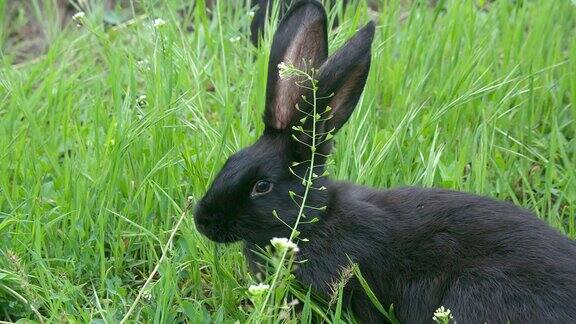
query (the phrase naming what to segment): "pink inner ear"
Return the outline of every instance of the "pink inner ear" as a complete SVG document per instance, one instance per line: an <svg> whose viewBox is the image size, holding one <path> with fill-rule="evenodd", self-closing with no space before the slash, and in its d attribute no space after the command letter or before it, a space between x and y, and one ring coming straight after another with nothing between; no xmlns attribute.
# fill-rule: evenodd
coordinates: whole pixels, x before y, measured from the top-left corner
<svg viewBox="0 0 576 324"><path fill-rule="evenodd" d="M342 106L346 104L350 99L350 98L353 93L354 89L358 84L359 80L362 76L362 68L356 68L348 75L347 75L343 85L335 91L334 95L330 100L329 105L333 110L333 124L341 125L348 116L347 116L345 111L342 111Z"/></svg>
<svg viewBox="0 0 576 324"><path fill-rule="evenodd" d="M290 78L280 79L278 83L277 92L276 96L277 100L275 104L275 114L274 119L275 127L282 130L286 129L289 125L296 108L295 108L300 96L301 90L296 83L299 80L295 77L288 77Z"/></svg>
<svg viewBox="0 0 576 324"><path fill-rule="evenodd" d="M289 77L288 79L280 79L278 82L277 92L276 96L277 100L275 103L274 111L275 111L274 119L275 127L278 129L284 129L287 127L290 120L290 114L289 107L287 103L291 100L290 92L294 92L288 84L292 82Z"/></svg>
<svg viewBox="0 0 576 324"><path fill-rule="evenodd" d="M302 26L295 36L289 48L287 49L282 61L287 64L291 64L302 70L311 67L306 65L313 64L315 68L321 64L325 57L327 50L323 42L325 37L324 32L323 21L319 20ZM277 84L275 91L274 110L274 128L281 130L288 128L297 111L295 107L299 101L303 91L296 83L303 78L293 77L283 79L279 78Z"/></svg>
<svg viewBox="0 0 576 324"><path fill-rule="evenodd" d="M289 120L289 116L286 107L282 106L283 105L278 105L276 108L276 112L274 122L274 127L277 129L282 130L286 129L287 125L287 121Z"/></svg>

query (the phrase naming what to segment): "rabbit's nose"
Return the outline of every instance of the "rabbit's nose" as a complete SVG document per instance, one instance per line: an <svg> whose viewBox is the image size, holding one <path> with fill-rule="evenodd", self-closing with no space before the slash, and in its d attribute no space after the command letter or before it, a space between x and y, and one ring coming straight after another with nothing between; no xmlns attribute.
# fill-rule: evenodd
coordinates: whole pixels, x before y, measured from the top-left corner
<svg viewBox="0 0 576 324"><path fill-rule="evenodd" d="M201 201L200 203L196 204L195 209L194 207L193 215L195 219L198 218L198 215L201 215L203 207L203 205Z"/></svg>
<svg viewBox="0 0 576 324"><path fill-rule="evenodd" d="M203 207L203 203L198 203L194 210L194 220L198 229L202 232L206 229L206 227L208 224L209 217L207 213Z"/></svg>
<svg viewBox="0 0 576 324"><path fill-rule="evenodd" d="M194 218L198 230L206 235L206 231L211 229L215 224L217 217L212 211L208 209L201 203L200 203L195 207Z"/></svg>

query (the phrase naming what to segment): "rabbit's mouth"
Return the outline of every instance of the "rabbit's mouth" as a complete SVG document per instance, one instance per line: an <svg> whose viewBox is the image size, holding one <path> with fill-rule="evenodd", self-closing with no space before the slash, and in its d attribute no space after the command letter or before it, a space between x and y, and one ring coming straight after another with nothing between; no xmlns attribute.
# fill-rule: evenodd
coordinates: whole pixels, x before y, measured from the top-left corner
<svg viewBox="0 0 576 324"><path fill-rule="evenodd" d="M205 224L201 222L196 221L196 226L200 233L201 233L209 239L215 242L220 243L230 243L235 242L241 239L236 235L234 230L234 226L225 226L225 224L217 224L219 225L211 224Z"/></svg>
<svg viewBox="0 0 576 324"><path fill-rule="evenodd" d="M201 207L196 209L194 220L197 228L204 236L213 241L219 243L231 243L240 240L235 230L236 226L236 222L219 215L214 215L207 213Z"/></svg>
<svg viewBox="0 0 576 324"><path fill-rule="evenodd" d="M240 240L240 238L236 235L232 233L213 231L206 231L208 232L201 231L201 233L211 240L217 243L231 243L236 242Z"/></svg>

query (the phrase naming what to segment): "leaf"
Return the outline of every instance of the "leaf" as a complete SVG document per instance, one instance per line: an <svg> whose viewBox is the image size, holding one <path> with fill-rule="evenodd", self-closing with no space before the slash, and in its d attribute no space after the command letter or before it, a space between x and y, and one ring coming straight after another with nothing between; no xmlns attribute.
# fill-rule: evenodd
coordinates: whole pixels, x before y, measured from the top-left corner
<svg viewBox="0 0 576 324"><path fill-rule="evenodd" d="M310 306L311 302L310 290L309 288L305 298L303 302L304 306L302 310L301 317L301 323L311 323L311 310Z"/></svg>
<svg viewBox="0 0 576 324"><path fill-rule="evenodd" d="M12 218L7 218L1 222L0 225L0 233L2 232L4 228L5 228L11 224L17 222Z"/></svg>
<svg viewBox="0 0 576 324"><path fill-rule="evenodd" d="M342 307L343 293L344 283L343 285L342 283L338 285L338 292L337 301L334 318L335 319L334 322L335 324L340 322L342 315Z"/></svg>

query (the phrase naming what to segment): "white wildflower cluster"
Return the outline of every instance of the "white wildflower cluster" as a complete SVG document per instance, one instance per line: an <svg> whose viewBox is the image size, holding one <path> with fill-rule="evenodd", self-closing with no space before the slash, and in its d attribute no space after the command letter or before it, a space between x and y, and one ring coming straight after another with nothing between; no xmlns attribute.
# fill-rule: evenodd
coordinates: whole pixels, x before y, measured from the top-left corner
<svg viewBox="0 0 576 324"><path fill-rule="evenodd" d="M288 64L284 62L280 62L278 65L279 71L279 75L281 79L284 79L298 74L296 69L292 64Z"/></svg>
<svg viewBox="0 0 576 324"><path fill-rule="evenodd" d="M145 300L150 301L152 299L152 295L150 289L149 291L148 289L143 292L142 296Z"/></svg>
<svg viewBox="0 0 576 324"><path fill-rule="evenodd" d="M136 100L136 103L141 106L145 105L146 103L147 96L144 94L140 95Z"/></svg>
<svg viewBox="0 0 576 324"><path fill-rule="evenodd" d="M298 245L287 238L278 238L274 237L270 242L274 248L281 252L288 251L294 252L298 252L299 250Z"/></svg>
<svg viewBox="0 0 576 324"><path fill-rule="evenodd" d="M439 307L434 313L433 320L437 323L442 324L446 324L450 323L450 321L454 319L450 309L446 308L443 306Z"/></svg>
<svg viewBox="0 0 576 324"><path fill-rule="evenodd" d="M279 70L280 75L288 69L288 65L284 62L282 62L284 61L280 62L277 66Z"/></svg>
<svg viewBox="0 0 576 324"><path fill-rule="evenodd" d="M292 63L280 62L277 66L279 70L279 75L281 79L289 78L290 77L297 76L302 77L306 79L310 78L311 76L305 72L306 68L302 70L297 67L293 64Z"/></svg>
<svg viewBox="0 0 576 324"><path fill-rule="evenodd" d="M83 20L81 19L85 18L85 12L81 11L76 13L72 16L72 20L76 21Z"/></svg>
<svg viewBox="0 0 576 324"><path fill-rule="evenodd" d="M233 36L235 37L231 37L230 36L229 41L233 43L240 41L241 37L239 36Z"/></svg>
<svg viewBox="0 0 576 324"><path fill-rule="evenodd" d="M270 288L270 286L266 284L260 283L258 284L249 286L248 291L251 295L256 296L262 295L265 292Z"/></svg>
<svg viewBox="0 0 576 324"><path fill-rule="evenodd" d="M81 11L79 11L72 16L72 20L75 22L76 22L77 27L81 27L83 25L84 21L86 15L85 12Z"/></svg>
<svg viewBox="0 0 576 324"><path fill-rule="evenodd" d="M149 61L146 59L142 59L144 60L139 60L136 64L139 70L143 72L145 71L149 71L150 70Z"/></svg>
<svg viewBox="0 0 576 324"><path fill-rule="evenodd" d="M167 23L161 18L157 18L153 20L152 26L157 29L165 25Z"/></svg>

